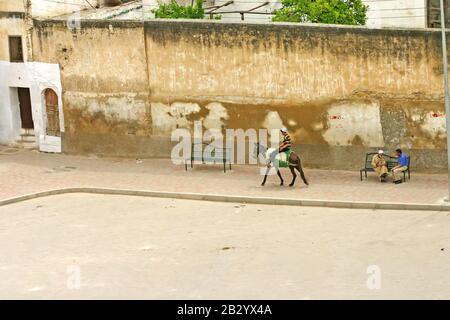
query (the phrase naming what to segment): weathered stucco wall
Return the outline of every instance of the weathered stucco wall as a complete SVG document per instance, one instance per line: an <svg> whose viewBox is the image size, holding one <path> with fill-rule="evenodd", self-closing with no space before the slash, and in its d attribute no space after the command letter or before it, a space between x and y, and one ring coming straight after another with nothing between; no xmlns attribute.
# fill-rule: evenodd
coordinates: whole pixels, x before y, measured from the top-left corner
<svg viewBox="0 0 450 320"><path fill-rule="evenodd" d="M414 168L439 170L445 167L445 118L441 93L443 88L439 33L431 30L380 30L352 27L280 24L237 24L217 22L171 21L150 21L143 24L126 21L97 21L83 22L80 30L69 30L62 21L36 22L34 37L34 60L61 64L66 133L63 138L63 150L74 153L96 153L125 156L170 156L170 132L179 127L191 128L194 120L203 120L204 128L269 128L285 126L290 130L295 146L302 156L306 166L328 168L359 168L365 151L369 149L402 147L411 153Z"/></svg>

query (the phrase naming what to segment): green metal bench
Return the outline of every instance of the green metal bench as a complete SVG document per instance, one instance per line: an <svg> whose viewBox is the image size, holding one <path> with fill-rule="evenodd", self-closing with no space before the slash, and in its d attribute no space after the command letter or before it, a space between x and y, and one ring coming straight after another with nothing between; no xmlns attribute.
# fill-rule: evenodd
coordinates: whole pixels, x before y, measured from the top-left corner
<svg viewBox="0 0 450 320"><path fill-rule="evenodd" d="M365 177L367 180L367 172L373 172L375 171L371 163L374 155L379 154L374 152L375 153L366 153L365 158L365 162L364 166L360 171L360 179L362 182L363 178L363 172ZM387 167L389 172L396 166L398 165L397 157L393 157L385 154L384 157L386 160ZM403 173L403 181L406 182L406 175L408 175L408 180L410 180L410 169L411 163L409 155L408 158L408 168Z"/></svg>
<svg viewBox="0 0 450 320"><path fill-rule="evenodd" d="M229 166L229 170L231 170L231 148L220 148L214 147L204 143L191 143L191 154L189 158L185 159L185 169L187 172L188 166L188 162L190 162L190 167L193 168L193 163L200 160L202 164L212 163L210 164L223 164L223 169L225 173L226 171L227 163ZM208 150L205 156L205 148L212 148Z"/></svg>

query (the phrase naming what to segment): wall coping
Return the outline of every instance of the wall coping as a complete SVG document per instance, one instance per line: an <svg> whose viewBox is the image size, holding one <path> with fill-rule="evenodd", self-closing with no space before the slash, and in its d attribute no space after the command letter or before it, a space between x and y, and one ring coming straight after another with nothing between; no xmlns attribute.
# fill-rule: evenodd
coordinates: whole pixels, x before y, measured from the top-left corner
<svg viewBox="0 0 450 320"><path fill-rule="evenodd" d="M182 25L211 26L215 25L235 27L240 25L242 28L249 27L273 28L277 29L281 28L308 29L343 30L354 30L372 32L382 32L429 33L440 33L442 30L435 28L412 28L390 27L384 27L374 28L366 26L343 25L311 23L272 22L234 22L217 20L199 19L153 19L144 21L133 19L135 20L123 19L117 20L95 19L79 19L82 25L103 27L111 25L124 28L131 27L147 27L163 25ZM42 19L33 19L36 26L65 24L67 20L62 18ZM450 33L450 29L446 29L446 33Z"/></svg>

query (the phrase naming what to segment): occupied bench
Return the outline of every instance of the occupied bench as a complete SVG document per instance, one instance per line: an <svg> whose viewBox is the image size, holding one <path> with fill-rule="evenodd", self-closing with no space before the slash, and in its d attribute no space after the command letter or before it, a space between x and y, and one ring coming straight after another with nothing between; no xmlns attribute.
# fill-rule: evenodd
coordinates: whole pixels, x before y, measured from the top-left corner
<svg viewBox="0 0 450 320"><path fill-rule="evenodd" d="M365 158L365 162L364 166L360 171L360 176L361 182L363 179L363 171L366 179L367 179L367 172L373 172L375 171L372 166L372 160L374 155L379 154L377 153L366 153ZM389 172L391 172L392 168L393 168L398 165L397 157L393 157L385 154L384 157L386 160L387 167ZM408 168L407 170L403 172L403 181L406 182L406 173L408 176L408 180L410 180L410 169L411 163L409 155L408 158Z"/></svg>
<svg viewBox="0 0 450 320"><path fill-rule="evenodd" d="M185 170L187 171L188 166L187 164L189 161L192 169L194 161L201 161L202 164L211 163L215 164L219 163L223 164L223 169L226 173L226 165L229 164L229 170L231 170L231 148L219 148L203 143L191 143L191 154L189 158L185 159Z"/></svg>

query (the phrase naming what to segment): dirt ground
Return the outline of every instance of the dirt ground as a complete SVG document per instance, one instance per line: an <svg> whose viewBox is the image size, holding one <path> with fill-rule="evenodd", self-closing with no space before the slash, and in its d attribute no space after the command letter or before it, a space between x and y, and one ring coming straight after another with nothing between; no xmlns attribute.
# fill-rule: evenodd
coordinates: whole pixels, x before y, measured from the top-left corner
<svg viewBox="0 0 450 320"><path fill-rule="evenodd" d="M448 213L438 212L382 211L257 205L105 195L69 194L37 199L0 207L0 298L49 299L95 298L178 299L329 299L344 298L369 299L394 298L450 298L450 217Z"/></svg>

